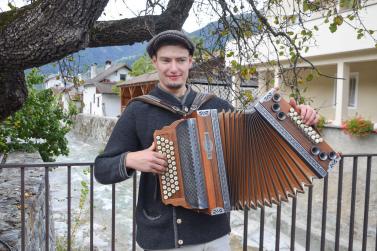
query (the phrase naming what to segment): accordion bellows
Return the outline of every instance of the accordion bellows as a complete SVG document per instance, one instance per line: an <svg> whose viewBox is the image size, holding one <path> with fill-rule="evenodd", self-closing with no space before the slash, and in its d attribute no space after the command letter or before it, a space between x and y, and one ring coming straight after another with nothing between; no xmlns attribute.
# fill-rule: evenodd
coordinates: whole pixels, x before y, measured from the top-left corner
<svg viewBox="0 0 377 251"><path fill-rule="evenodd" d="M304 125L301 121L299 116L281 96L272 89L252 110L240 112L218 112L214 110L204 110L198 111L190 118L180 120L155 132L154 137L157 146L157 150L166 155L168 160L168 169L160 178L161 195L163 203L175 206L180 206L214 215L227 212L233 209L254 208L278 204L282 201L286 201L300 192L304 192L304 186L311 185L314 177L323 178L336 163L339 157L312 127Z"/></svg>

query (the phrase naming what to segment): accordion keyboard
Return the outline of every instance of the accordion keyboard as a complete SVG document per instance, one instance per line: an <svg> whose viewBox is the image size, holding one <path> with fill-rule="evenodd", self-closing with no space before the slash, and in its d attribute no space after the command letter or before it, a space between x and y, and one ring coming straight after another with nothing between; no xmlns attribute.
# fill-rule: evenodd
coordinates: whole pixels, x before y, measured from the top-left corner
<svg viewBox="0 0 377 251"><path fill-rule="evenodd" d="M178 180L178 176L175 155L173 141L157 135L156 139L157 147L157 151L162 154L163 154L167 157L168 167L164 174L161 175L161 183L162 187L161 187L164 199L169 199L180 189L180 185Z"/></svg>

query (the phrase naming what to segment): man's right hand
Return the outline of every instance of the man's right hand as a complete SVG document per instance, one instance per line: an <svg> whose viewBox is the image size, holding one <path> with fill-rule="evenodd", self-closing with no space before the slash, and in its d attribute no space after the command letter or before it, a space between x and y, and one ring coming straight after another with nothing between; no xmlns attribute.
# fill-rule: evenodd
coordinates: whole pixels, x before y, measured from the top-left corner
<svg viewBox="0 0 377 251"><path fill-rule="evenodd" d="M155 145L153 142L152 145L148 148L144 150L135 152L130 152L127 154L126 161L127 168L131 168L142 172L150 172L159 174L163 174L165 171L167 167L167 161L166 156L162 154L154 151L155 149Z"/></svg>

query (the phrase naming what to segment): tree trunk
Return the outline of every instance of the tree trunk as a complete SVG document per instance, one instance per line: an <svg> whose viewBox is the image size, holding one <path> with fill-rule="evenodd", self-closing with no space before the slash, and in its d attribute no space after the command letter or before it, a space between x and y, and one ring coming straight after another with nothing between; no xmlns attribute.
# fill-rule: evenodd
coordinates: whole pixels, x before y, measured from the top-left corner
<svg viewBox="0 0 377 251"><path fill-rule="evenodd" d="M38 67L62 58L67 55L89 47L94 47L132 44L150 39L154 34L167 29L180 29L187 18L194 0L170 0L165 10L161 15L145 16L115 21L96 22L109 0L38 0L27 6L11 11L0 13L0 121L20 108L27 96L27 92L24 81L23 70L33 67Z"/></svg>

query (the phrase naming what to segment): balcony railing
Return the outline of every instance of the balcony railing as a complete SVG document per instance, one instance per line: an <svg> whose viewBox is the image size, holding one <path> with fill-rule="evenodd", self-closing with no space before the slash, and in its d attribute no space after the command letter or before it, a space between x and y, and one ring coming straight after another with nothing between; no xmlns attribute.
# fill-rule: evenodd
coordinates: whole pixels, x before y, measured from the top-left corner
<svg viewBox="0 0 377 251"><path fill-rule="evenodd" d="M343 155L338 167L323 180L318 183L323 182L322 199L321 205L315 204L316 207L320 206L322 211L320 219L314 219L316 224L321 221L320 234L316 233L320 239L319 243L314 250L377 250L377 241L376 234L377 230L376 219L377 197L376 160L377 154L359 154L357 155ZM93 238L94 234L93 224L95 219L93 212L94 196L95 190L93 176L94 163L42 163L40 164L0 164L0 170L15 168L20 170L20 187L21 195L20 202L21 224L21 250L25 250L25 171L30 168L44 168L44 183L49 185L50 170L57 168L66 168L67 172L67 250L72 250L71 236L72 226L72 168L89 167L90 174L89 182L90 186L89 201L89 233L90 242L89 249L94 250ZM290 250L295 250L297 239L297 213L305 209L297 207L298 201L307 200L306 227L304 242L305 250L313 249L312 241L313 205L313 186L307 188L306 197L293 198L289 205L290 212L291 210L289 231L290 239ZM282 227L282 207L285 203L276 207L275 222L274 250L280 250ZM115 183L112 187L111 242L111 250L115 250L116 196ZM274 210L269 208L261 208L259 216L259 250L264 250L266 210ZM137 182L137 176L133 175L133 205L132 250L136 250L135 225L135 217ZM248 221L250 213L257 212L254 210L244 210L243 232L243 250L247 250L248 244ZM44 224L46 229L50 228L49 213L50 186L45 185L45 205L46 215ZM336 216L335 225L332 229L336 233L332 233L327 229L329 216L328 209L330 204L332 205ZM347 230L348 234L348 245L344 245L344 227L341 222L345 220L342 214L346 209L349 226ZM46 231L45 242L45 248L50 246L49 231ZM362 226L362 235L355 235L355 225ZM355 216L356 210L363 209L361 222ZM329 196L329 183L338 190L331 192L337 196ZM350 198L345 201L345 188L350 189ZM6 249L7 244L0 240L0 251L3 244ZM328 236L332 236L330 246ZM344 178L344 173L347 173L347 179ZM5 173L0 171L0 177ZM357 203L362 200L362 205ZM370 212L374 212L371 216L370 220ZM314 196L318 196L317 192Z"/></svg>

